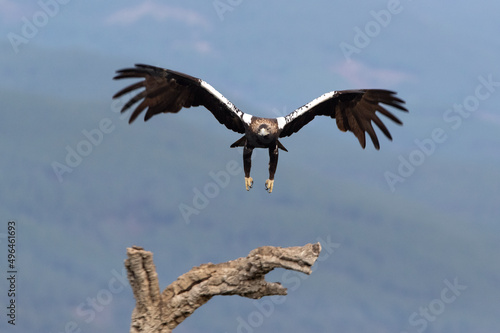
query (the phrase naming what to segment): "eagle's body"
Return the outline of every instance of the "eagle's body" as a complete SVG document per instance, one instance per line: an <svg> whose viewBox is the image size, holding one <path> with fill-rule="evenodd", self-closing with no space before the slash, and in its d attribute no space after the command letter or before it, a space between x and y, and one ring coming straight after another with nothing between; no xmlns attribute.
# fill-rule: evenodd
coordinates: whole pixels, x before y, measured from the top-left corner
<svg viewBox="0 0 500 333"><path fill-rule="evenodd" d="M252 187L253 180L250 176L252 152L254 148L268 148L270 157L269 170L269 178L266 182L266 189L271 193L273 189L275 171L277 166L279 149L287 151L278 139L296 133L316 116L323 115L336 119L338 128L342 131L351 131L358 139L362 147L365 148L365 133L368 133L376 149L379 149L379 141L371 124L372 120L391 141L391 135L376 113L376 110L400 125L401 121L379 104L386 104L402 111L407 111L403 105L404 101L394 96L394 92L386 90L372 89L333 91L319 97L284 117L272 118L259 118L243 112L205 81L182 73L147 65L136 65L135 68L119 70L115 79L130 78L144 78L144 80L127 87L115 94L112 98L117 98L136 89L145 88L123 106L122 112L142 100L131 115L129 123L133 122L138 115L147 108L145 121L158 113L176 113L182 109L202 105L212 112L218 121L229 129L245 135L231 145L231 147L243 147L243 156L245 176L245 185L247 190Z"/></svg>

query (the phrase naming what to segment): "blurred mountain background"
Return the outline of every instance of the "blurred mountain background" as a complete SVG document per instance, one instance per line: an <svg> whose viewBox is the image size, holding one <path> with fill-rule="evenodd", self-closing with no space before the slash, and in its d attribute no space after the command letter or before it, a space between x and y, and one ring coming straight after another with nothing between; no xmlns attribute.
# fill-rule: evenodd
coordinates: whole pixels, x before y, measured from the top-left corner
<svg viewBox="0 0 500 333"><path fill-rule="evenodd" d="M0 275L1 332L126 332L135 302L122 267L127 248L135 244L153 252L162 289L193 266L235 259L262 245L295 246L320 241L324 249L310 277L279 270L267 277L289 288L289 295L281 302L230 297L215 297L178 327L177 332L474 332L496 332L500 324L499 201L500 90L498 2L491 1L387 1L353 2L319 1L312 3L293 1L124 1L112 3L74 0L0 0L0 134ZM364 151L351 133L341 133L331 119L320 117L283 142L290 152L281 154L273 194L264 192L268 159L267 150L255 151L253 162L254 189L244 190L241 149L228 148L240 135L226 130L203 108L186 109L175 115L161 115L145 123L140 119L130 127L119 111L125 100L112 101L111 96L129 82L112 81L115 70L144 63L181 71L206 80L240 108L252 115L274 117L286 114L328 91L355 88L382 88L395 90L407 103L410 114L397 113L404 126L387 123L394 142L382 138L379 152L368 143ZM11 219L17 222L17 315L15 327L7 323L7 222ZM228 181L218 184L214 177L229 174Z"/></svg>

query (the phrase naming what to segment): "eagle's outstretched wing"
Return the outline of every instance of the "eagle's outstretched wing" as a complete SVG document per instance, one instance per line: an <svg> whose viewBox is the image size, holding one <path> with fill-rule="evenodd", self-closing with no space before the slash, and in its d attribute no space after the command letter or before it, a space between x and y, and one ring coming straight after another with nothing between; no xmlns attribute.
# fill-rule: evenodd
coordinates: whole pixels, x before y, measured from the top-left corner
<svg viewBox="0 0 500 333"><path fill-rule="evenodd" d="M371 123L373 121L385 135L388 139L392 140L391 134L375 112L377 111L398 124L403 124L400 120L379 104L385 104L406 112L408 110L402 105L406 102L395 96L395 92L386 90L374 89L362 89L356 90L332 91L319 97L307 104L297 109L287 116L283 117L285 121L279 137L284 137L289 136L298 131L315 117L320 115L329 116L336 119L338 128L342 131L352 131L364 149L366 144L365 135L366 131L371 138L375 148L379 150L379 141Z"/></svg>
<svg viewBox="0 0 500 333"><path fill-rule="evenodd" d="M125 111L136 103L142 100L135 109L130 118L129 123L133 122L141 112L147 109L144 119L146 121L153 116L160 113L178 113L183 107L187 108L202 105L210 111L220 123L225 125L227 128L239 133L244 133L245 131L243 120L245 114L210 85L203 80L181 73L148 65L136 64L134 68L130 68L118 70L114 79L133 78L143 78L145 79L123 89L114 95L113 98L117 98L137 89L145 88L126 103L122 108L121 113Z"/></svg>

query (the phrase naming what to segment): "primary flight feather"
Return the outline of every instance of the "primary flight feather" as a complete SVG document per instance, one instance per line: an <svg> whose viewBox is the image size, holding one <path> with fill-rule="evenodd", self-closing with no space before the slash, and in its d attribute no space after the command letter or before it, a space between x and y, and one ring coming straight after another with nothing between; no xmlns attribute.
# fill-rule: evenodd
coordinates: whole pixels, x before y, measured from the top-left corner
<svg viewBox="0 0 500 333"><path fill-rule="evenodd" d="M229 129L245 135L234 143L230 147L243 147L243 157L245 177L245 186L248 191L252 186L254 180L250 177L251 163L251 156L254 148L268 148L270 157L269 170L269 178L265 184L269 193L273 191L275 173L277 166L279 149L287 151L278 139L289 136L298 131L317 116L328 116L336 119L337 126L342 131L351 131L357 138L363 149L366 145L365 132L369 135L376 150L380 148L378 139L372 124L376 125L388 139L392 140L391 134L378 116L377 112L399 124L403 123L381 104L406 112L403 100L395 96L396 92L379 89L368 89L333 91L324 94L294 111L285 117L269 118L256 117L242 111L206 82L200 79L183 73L142 64L136 64L134 68L118 70L114 79L133 78L144 79L123 89L112 97L118 98L130 92L145 88L123 105L121 113L138 103L128 122L132 122L145 110L144 121L159 113L177 113L183 108L203 106L211 112L219 122Z"/></svg>

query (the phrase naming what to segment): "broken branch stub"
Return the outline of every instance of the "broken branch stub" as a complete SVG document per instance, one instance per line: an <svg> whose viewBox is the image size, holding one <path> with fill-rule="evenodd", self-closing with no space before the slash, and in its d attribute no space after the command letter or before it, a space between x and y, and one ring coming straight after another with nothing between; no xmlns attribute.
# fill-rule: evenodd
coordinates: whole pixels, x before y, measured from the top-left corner
<svg viewBox="0 0 500 333"><path fill-rule="evenodd" d="M277 282L269 282L265 281L265 275L276 268L281 268L298 271L307 274L312 273L311 268L319 256L321 249L321 244L317 243L298 247L291 247L285 248L268 246L264 246L251 251L248 256L223 263L215 264L209 263L194 267L188 272L181 276L160 293L158 279L152 253L136 246L127 249L128 258L125 262L128 276L136 301L136 306L132 314L131 332L170 332L179 324L201 306L217 295L237 295L248 298L257 299L266 296L287 294L287 289Z"/></svg>

